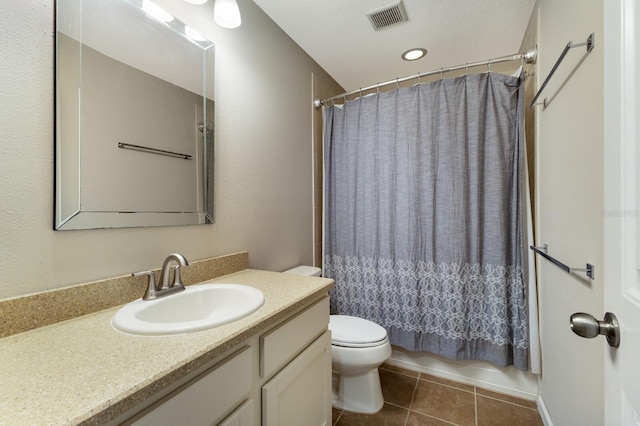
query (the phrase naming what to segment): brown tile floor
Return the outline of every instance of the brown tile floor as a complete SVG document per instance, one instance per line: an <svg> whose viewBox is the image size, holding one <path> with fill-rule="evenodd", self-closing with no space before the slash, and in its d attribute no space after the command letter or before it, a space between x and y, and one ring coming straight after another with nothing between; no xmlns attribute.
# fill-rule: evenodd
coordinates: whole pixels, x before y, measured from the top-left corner
<svg viewBox="0 0 640 426"><path fill-rule="evenodd" d="M333 424L342 426L393 425L408 426L439 426L443 425L478 426L539 426L543 425L534 402L521 399L425 374L384 364L379 370L385 404L380 412L374 415L361 415L333 409Z"/></svg>

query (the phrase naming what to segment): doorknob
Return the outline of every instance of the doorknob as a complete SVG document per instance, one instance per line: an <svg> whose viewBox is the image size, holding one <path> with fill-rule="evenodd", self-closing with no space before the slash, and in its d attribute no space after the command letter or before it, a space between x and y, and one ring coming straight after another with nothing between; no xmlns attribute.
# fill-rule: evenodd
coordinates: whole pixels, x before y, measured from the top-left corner
<svg viewBox="0 0 640 426"><path fill-rule="evenodd" d="M570 327L573 332L582 337L589 338L593 338L599 335L605 335L609 345L613 347L618 347L620 343L620 335L619 324L616 317L613 313L607 312L603 320L601 321L596 320L592 315L584 313L574 313L570 319Z"/></svg>

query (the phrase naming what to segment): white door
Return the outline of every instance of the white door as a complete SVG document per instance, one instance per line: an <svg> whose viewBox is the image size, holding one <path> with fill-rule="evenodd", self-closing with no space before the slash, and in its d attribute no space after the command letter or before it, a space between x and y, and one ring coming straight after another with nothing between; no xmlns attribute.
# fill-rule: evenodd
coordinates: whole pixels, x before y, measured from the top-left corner
<svg viewBox="0 0 640 426"><path fill-rule="evenodd" d="M640 425L640 191L640 168L638 140L640 133L640 6L636 0L608 0L604 2L604 79L604 173L605 177L604 188L605 197L604 216L604 287L604 310L615 313L620 323L620 347L611 348L605 344L605 424L613 426L620 425Z"/></svg>

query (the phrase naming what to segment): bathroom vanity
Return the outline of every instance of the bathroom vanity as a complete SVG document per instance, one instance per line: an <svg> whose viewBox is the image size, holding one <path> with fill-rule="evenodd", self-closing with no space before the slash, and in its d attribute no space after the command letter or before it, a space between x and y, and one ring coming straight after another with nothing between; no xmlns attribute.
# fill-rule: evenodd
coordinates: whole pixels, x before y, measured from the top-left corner
<svg viewBox="0 0 640 426"><path fill-rule="evenodd" d="M126 413L112 423L146 426L185 424L192 425L208 425L215 424L243 426L296 424L313 425L331 424L330 380L331 364L331 345L330 334L327 330L328 298L324 297L265 333L253 336L217 359L164 390L160 395L175 387L176 389L165 397L151 404L159 395L152 397L130 411L141 411L127 420L131 413ZM185 385L178 385L186 380Z"/></svg>
<svg viewBox="0 0 640 426"><path fill-rule="evenodd" d="M331 424L331 343L328 328L329 312L327 292L334 282L329 279L304 277L264 271L246 270L210 281L250 285L262 290L266 303L253 314L238 321L208 330L171 336L134 336L115 331L110 322L118 307L35 330L0 339L0 375L4 379L0 390L0 424L116 424L153 425L171 424L208 425L214 424L233 425Z"/></svg>

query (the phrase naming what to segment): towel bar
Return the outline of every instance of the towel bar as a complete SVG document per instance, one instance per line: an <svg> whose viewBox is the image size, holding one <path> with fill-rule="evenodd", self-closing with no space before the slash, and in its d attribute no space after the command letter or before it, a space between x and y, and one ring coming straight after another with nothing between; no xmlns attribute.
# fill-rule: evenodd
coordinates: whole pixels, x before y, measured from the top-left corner
<svg viewBox="0 0 640 426"><path fill-rule="evenodd" d="M574 44L573 42L569 41L563 50L560 56L554 65L537 92L534 97L529 106L530 108L536 105L543 105L546 109L547 103L546 97L541 103L536 103L536 101L541 94L545 88L547 84L556 71L560 64L563 60L569 50L573 48L579 47L586 46L587 50L587 54L591 52L595 45L595 33L591 33L585 42Z"/></svg>
<svg viewBox="0 0 640 426"><path fill-rule="evenodd" d="M587 263L585 268L577 268L568 266L565 264L554 258L547 253L548 249L548 244L544 244L544 246L540 247L534 247L532 244L530 247L533 251L563 270L568 273L579 272L585 272L590 279L594 279L594 265Z"/></svg>
<svg viewBox="0 0 640 426"><path fill-rule="evenodd" d="M144 152L151 153L173 157L181 158L189 161L192 157L192 155L175 152L149 147L131 144L120 142L119 141L117 147L124 149L130 149L139 151Z"/></svg>

